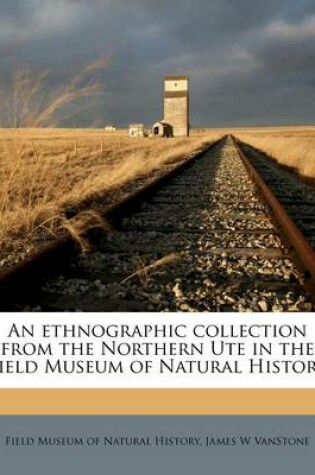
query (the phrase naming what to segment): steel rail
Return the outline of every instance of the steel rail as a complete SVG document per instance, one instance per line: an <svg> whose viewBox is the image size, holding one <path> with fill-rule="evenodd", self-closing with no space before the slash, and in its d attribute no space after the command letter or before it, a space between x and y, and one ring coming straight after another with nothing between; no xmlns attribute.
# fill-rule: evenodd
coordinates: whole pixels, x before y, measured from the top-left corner
<svg viewBox="0 0 315 475"><path fill-rule="evenodd" d="M236 137L231 136L234 144L250 176L259 189L262 196L271 210L280 232L282 236L289 244L291 252L301 273L303 284L315 302L315 252L308 240L302 233L292 219L287 213L284 207L270 189L265 181L249 160L241 149L239 143L241 143Z"/></svg>

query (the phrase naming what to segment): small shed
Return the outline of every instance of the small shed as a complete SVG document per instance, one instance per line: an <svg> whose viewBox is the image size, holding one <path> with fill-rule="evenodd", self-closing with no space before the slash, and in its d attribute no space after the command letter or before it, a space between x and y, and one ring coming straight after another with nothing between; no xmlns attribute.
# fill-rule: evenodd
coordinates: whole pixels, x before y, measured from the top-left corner
<svg viewBox="0 0 315 475"><path fill-rule="evenodd" d="M137 138L140 137L144 137L145 135L145 125L143 124L130 124L128 133L129 137Z"/></svg>
<svg viewBox="0 0 315 475"><path fill-rule="evenodd" d="M155 123L152 128L152 136L155 137L172 137L173 135L173 130L172 126L163 120Z"/></svg>
<svg viewBox="0 0 315 475"><path fill-rule="evenodd" d="M116 127L112 125L107 125L109 126L105 126L104 130L106 131L104 132L114 132L116 131Z"/></svg>

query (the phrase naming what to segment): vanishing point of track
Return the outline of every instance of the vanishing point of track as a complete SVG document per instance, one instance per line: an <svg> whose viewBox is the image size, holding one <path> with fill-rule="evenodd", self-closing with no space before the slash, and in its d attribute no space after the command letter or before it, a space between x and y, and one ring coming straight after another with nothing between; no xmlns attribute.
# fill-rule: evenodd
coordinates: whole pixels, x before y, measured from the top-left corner
<svg viewBox="0 0 315 475"><path fill-rule="evenodd" d="M67 239L0 280L0 292L7 297L1 303L4 310L65 311L274 311L313 311L315 272L315 192L291 174L282 170L253 149L229 137L225 137L198 156L118 205L105 212L105 218L112 224L112 231L100 236L90 252L71 256L76 246ZM15 289L15 298L7 296Z"/></svg>

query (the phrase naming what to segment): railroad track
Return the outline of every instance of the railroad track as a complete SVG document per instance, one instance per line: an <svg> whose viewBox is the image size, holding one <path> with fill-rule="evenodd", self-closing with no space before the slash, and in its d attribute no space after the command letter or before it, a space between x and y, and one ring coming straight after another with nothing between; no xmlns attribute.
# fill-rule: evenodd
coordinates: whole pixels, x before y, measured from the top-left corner
<svg viewBox="0 0 315 475"><path fill-rule="evenodd" d="M290 177L272 171L271 164L253 149L238 143L231 137L226 137L199 157L180 167L121 205L114 207L106 213L106 218L113 226L113 231L99 237L97 244L90 252L73 257L58 274L58 268L66 254L72 253L74 245L66 240L50 254L50 258L38 259L35 268L34 286L27 277L32 265L22 271L23 277L17 274L0 281L1 295L9 295L10 287L19 289L15 298L4 298L1 309L24 311L256 311L311 311L315 308L311 301L313 286L314 235L310 231L314 225L308 226L315 194L310 188L298 192L304 201L306 218L301 232L308 234L309 243L299 233L297 245L289 234L295 227L286 213L284 221L291 223L288 230L277 214L261 197L263 190L251 178L255 173L251 168L251 163L259 164L261 172L278 193L279 198L291 196L292 211L296 194ZM54 276L43 280L44 266L55 263ZM297 225L302 215L297 213ZM280 180L284 186L280 192Z"/></svg>

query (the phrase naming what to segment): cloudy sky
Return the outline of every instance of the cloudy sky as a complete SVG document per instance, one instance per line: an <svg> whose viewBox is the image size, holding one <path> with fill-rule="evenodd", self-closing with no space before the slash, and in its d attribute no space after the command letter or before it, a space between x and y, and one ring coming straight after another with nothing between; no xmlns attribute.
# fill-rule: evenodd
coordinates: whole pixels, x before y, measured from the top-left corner
<svg viewBox="0 0 315 475"><path fill-rule="evenodd" d="M18 66L27 65L37 72L49 69L51 86L65 82L89 63L98 59L108 58L108 63L103 75L104 95L91 103L91 111L73 119L72 125L87 125L99 117L104 123L112 123L122 126L135 121L149 124L162 116L163 77L167 75L189 74L191 82L191 121L193 126L229 126L315 123L315 0L0 0L0 55L1 81L5 81Z"/></svg>

